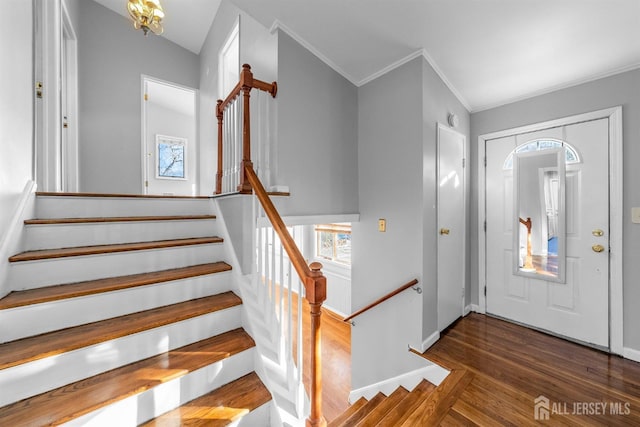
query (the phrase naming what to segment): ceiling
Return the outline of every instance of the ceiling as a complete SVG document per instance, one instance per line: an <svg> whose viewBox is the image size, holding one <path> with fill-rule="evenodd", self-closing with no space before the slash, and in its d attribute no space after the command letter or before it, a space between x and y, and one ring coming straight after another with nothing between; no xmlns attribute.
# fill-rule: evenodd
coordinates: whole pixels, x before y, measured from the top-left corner
<svg viewBox="0 0 640 427"><path fill-rule="evenodd" d="M471 112L478 111L624 71L640 67L640 0L230 0L268 28L277 26L297 40L356 85L362 85L396 66L423 54L448 86ZM221 0L162 0L166 15L165 36L192 51L199 52ZM96 0L106 6L125 14L123 0Z"/></svg>

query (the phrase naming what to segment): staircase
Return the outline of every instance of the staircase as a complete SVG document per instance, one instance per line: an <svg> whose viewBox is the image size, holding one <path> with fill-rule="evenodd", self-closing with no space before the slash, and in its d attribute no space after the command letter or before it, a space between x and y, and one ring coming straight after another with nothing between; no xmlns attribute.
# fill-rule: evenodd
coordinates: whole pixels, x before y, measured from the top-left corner
<svg viewBox="0 0 640 427"><path fill-rule="evenodd" d="M226 425L233 422L253 426L269 425L272 415L272 397L256 373L256 343L243 328L244 310L232 273L226 246L214 214L214 202L208 198L150 197L114 195L81 195L40 193L36 199L36 218L25 222L24 251L11 257L9 276L12 292L0 300L0 425L13 426L68 425L178 425L184 423Z"/></svg>
<svg viewBox="0 0 640 427"><path fill-rule="evenodd" d="M378 393L369 400L363 397L354 402L346 411L328 424L329 427L392 427L439 426L448 413L450 409L472 379L474 375L465 370L453 369L442 383L437 387L426 380L422 380L410 391L401 386L387 396L382 393Z"/></svg>

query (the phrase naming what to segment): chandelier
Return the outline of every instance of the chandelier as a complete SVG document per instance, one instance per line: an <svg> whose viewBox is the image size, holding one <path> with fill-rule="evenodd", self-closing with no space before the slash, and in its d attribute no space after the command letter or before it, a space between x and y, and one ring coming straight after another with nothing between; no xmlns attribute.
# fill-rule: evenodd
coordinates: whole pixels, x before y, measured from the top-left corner
<svg viewBox="0 0 640 427"><path fill-rule="evenodd" d="M159 0L128 0L128 12L133 21L135 29L142 29L145 35L145 37L149 31L159 36L163 32L162 21L164 17L164 12Z"/></svg>

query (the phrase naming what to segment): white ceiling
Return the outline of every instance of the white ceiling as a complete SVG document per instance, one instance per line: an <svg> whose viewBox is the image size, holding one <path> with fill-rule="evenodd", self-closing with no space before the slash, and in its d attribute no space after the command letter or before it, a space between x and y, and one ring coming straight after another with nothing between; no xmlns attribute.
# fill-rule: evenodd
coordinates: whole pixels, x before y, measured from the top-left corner
<svg viewBox="0 0 640 427"><path fill-rule="evenodd" d="M408 59L424 54L443 79L470 111L477 111L624 71L640 67L640 0L230 0L268 28L275 24L295 38L356 85L361 85ZM221 0L161 0L166 12L165 36L198 54ZM95 0L125 15L125 0Z"/></svg>

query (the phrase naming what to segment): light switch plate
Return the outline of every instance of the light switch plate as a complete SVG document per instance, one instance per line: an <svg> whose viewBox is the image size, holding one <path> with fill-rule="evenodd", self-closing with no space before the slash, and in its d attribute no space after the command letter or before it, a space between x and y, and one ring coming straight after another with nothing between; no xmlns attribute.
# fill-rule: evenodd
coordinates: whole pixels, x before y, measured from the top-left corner
<svg viewBox="0 0 640 427"><path fill-rule="evenodd" d="M631 210L632 218L632 222L635 223L640 223L640 207L633 207Z"/></svg>
<svg viewBox="0 0 640 427"><path fill-rule="evenodd" d="M381 232L386 232L386 220L384 219L379 219L378 224L378 231Z"/></svg>

